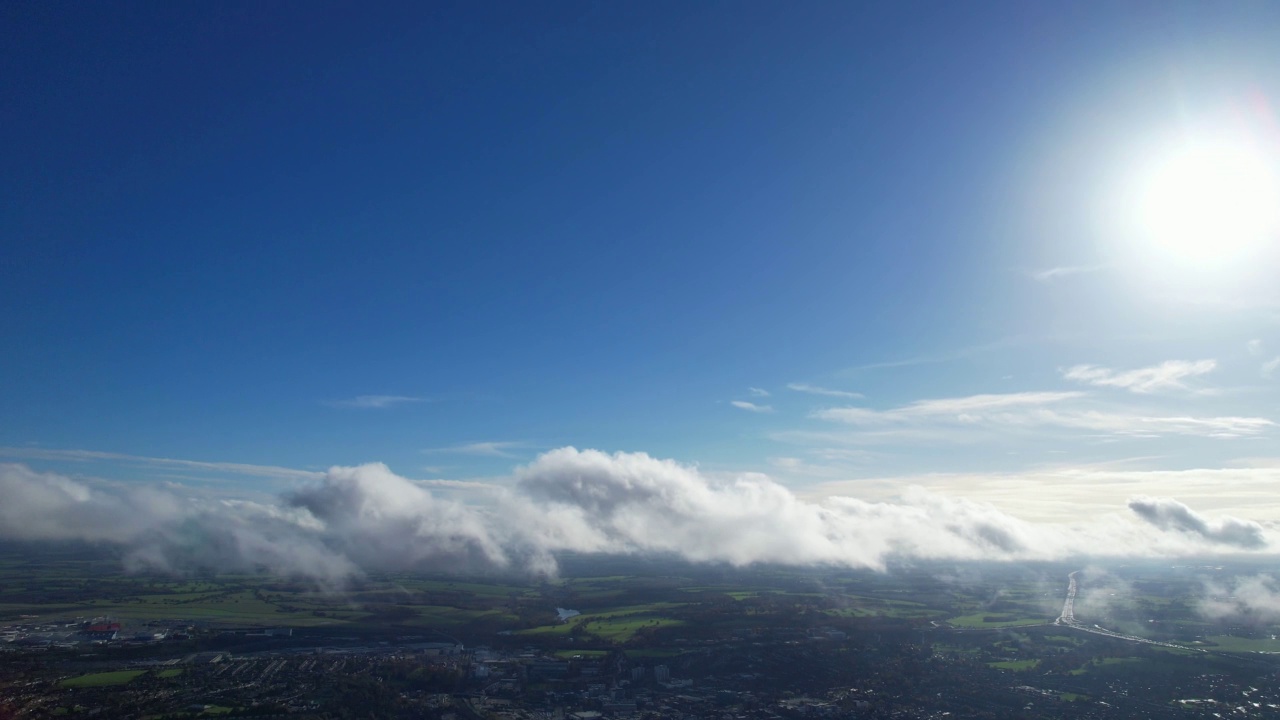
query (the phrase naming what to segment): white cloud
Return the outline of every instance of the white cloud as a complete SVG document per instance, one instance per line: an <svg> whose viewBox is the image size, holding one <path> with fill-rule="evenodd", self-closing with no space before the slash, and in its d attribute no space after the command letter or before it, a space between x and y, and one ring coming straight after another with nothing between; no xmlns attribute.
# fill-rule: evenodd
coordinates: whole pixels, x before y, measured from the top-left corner
<svg viewBox="0 0 1280 720"><path fill-rule="evenodd" d="M971 431L1021 428L1054 427L1119 435L1140 436L1183 435L1225 439L1258 435L1275 426L1266 417L1161 415L1128 410L1096 409L1079 406L1087 397L1083 392L1028 392L923 400L888 410L877 410L861 407L842 407L819 410L812 417L857 426L864 429L858 436L845 438L854 442L878 442L972 439L955 435L955 428L966 428ZM900 429L869 431L865 428L895 426ZM811 439L823 443L825 435L810 434ZM800 439L801 435L793 433L791 439Z"/></svg>
<svg viewBox="0 0 1280 720"><path fill-rule="evenodd" d="M766 390L759 388L753 387L749 387L748 390L749 394L755 397L769 397L770 393Z"/></svg>
<svg viewBox="0 0 1280 720"><path fill-rule="evenodd" d="M991 411L1022 407L1047 405L1081 397L1083 393L1070 391L1066 392L1027 392L1003 394L983 394L963 397L923 400L898 408L881 411L858 407L829 408L815 412L812 416L822 419L860 425L905 422L943 417L960 420L971 420Z"/></svg>
<svg viewBox="0 0 1280 720"><path fill-rule="evenodd" d="M1255 356L1261 355L1263 351L1263 340L1254 338L1246 342L1246 347L1250 355Z"/></svg>
<svg viewBox="0 0 1280 720"><path fill-rule="evenodd" d="M833 478L846 475L840 468L829 464L823 464L811 463L801 458L795 457L781 456L767 458L767 463L785 477Z"/></svg>
<svg viewBox="0 0 1280 720"><path fill-rule="evenodd" d="M404 404L426 402L426 398L406 396L384 395L363 395L350 399L324 402L331 407L368 409L382 409Z"/></svg>
<svg viewBox="0 0 1280 720"><path fill-rule="evenodd" d="M0 465L0 538L27 540L88 540L120 544L130 566L168 570L265 568L273 572L335 581L366 570L440 568L552 573L557 552L671 555L695 562L812 564L881 568L892 559L1015 560L1094 556L1179 556L1209 552L1253 552L1273 546L1272 529L1232 516L1210 519L1174 500L1136 499L1130 516L1115 512L1076 517L1068 522L1029 522L990 503L961 499L898 481L892 494L879 502L841 494L808 501L761 474L708 475L693 467L639 453L615 453L563 448L545 453L515 472L513 489L488 488L488 505L469 505L436 496L425 484L398 476L381 464L332 468L321 477L264 504L184 496L178 488L159 490L83 482L17 465Z"/></svg>
<svg viewBox="0 0 1280 720"><path fill-rule="evenodd" d="M772 413L773 409L770 405L761 405L746 401L735 401L730 402L731 405L740 409L755 413Z"/></svg>
<svg viewBox="0 0 1280 720"><path fill-rule="evenodd" d="M1280 620L1280 582L1272 575L1258 575L1250 577L1235 578L1225 583L1211 582L1205 584L1205 595L1198 605L1201 614L1213 620L1230 620L1234 622L1246 622L1255 621L1269 624Z"/></svg>
<svg viewBox="0 0 1280 720"><path fill-rule="evenodd" d="M429 448L422 450L423 453L432 454L455 454L488 457L519 458L519 454L510 452L511 450L531 448L530 444L520 441L486 441L439 448Z"/></svg>
<svg viewBox="0 0 1280 720"><path fill-rule="evenodd" d="M1186 389L1183 379L1206 374L1216 369L1217 364L1214 359L1193 361L1170 360L1155 366L1126 371L1118 371L1107 368L1090 365L1077 365L1063 371L1063 378L1091 385L1126 389L1136 393L1149 393L1162 390Z"/></svg>
<svg viewBox="0 0 1280 720"><path fill-rule="evenodd" d="M1275 423L1266 418L1229 416L1200 417L1188 416L1152 416L1136 414L1096 411L1066 413L1047 412L1033 419L1041 423L1121 435L1140 436L1179 435L1226 439L1256 436L1274 427Z"/></svg>
<svg viewBox="0 0 1280 720"><path fill-rule="evenodd" d="M151 457L107 452L69 449L65 450L28 447L0 447L0 456L45 460L81 462L106 461L116 461L141 465L184 468L195 470L281 479L303 479L320 477L323 473L276 466L223 462L210 462L168 458Z"/></svg>
<svg viewBox="0 0 1280 720"><path fill-rule="evenodd" d="M1143 496L1164 497L1175 496L1188 505L1223 516L1266 518L1280 517L1280 497L1273 491L1280 483L1280 462L1258 463L1259 467L1194 467L1182 470L1155 469L1156 459L1134 458L1119 462L1064 465L1046 465L1001 472L946 472L873 476L861 471L856 479L836 480L806 487L801 496L816 500L833 495L856 495L867 499L886 501L896 496L903 486L917 485L931 492L991 504L1013 515L1039 523L1066 523L1115 513L1133 498Z"/></svg>
<svg viewBox="0 0 1280 720"><path fill-rule="evenodd" d="M1050 338L1026 335L1021 336L1009 336L985 343L969 346L946 352L864 364L847 368L844 373L858 373L866 371L902 368L931 364L941 364L988 354L1035 342L1039 342Z"/></svg>
<svg viewBox="0 0 1280 720"><path fill-rule="evenodd" d="M1262 364L1260 369L1261 373L1264 378L1271 378L1276 370L1280 367L1280 356L1278 356Z"/></svg>
<svg viewBox="0 0 1280 720"><path fill-rule="evenodd" d="M1217 521L1210 521L1184 504L1170 498L1155 498L1143 496L1131 499L1128 504L1130 509L1145 521L1162 530L1178 531L1219 544L1248 549L1257 549L1267 546L1267 540L1262 526L1256 522L1227 516Z"/></svg>
<svg viewBox="0 0 1280 720"><path fill-rule="evenodd" d="M1105 269L1105 266L1097 265L1091 266L1060 266L1032 272L1029 275L1036 280L1042 282L1049 282L1060 278L1083 274L1093 273Z"/></svg>
<svg viewBox="0 0 1280 720"><path fill-rule="evenodd" d="M860 393L830 389L803 383L788 383L787 388L793 391L824 396L852 399L862 399L864 396Z"/></svg>

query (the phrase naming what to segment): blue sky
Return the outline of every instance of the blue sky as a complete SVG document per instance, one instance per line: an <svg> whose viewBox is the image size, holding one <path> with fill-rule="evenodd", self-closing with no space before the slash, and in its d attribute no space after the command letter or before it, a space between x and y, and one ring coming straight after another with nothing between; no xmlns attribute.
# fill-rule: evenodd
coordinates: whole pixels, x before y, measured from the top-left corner
<svg viewBox="0 0 1280 720"><path fill-rule="evenodd" d="M268 490L330 467L380 461L407 478L500 478L555 447L641 452L719 473L764 472L801 495L889 496L913 482L1047 516L1011 478L1067 472L1080 494L1095 489L1078 473L1123 469L1136 488L1168 486L1168 471L1274 472L1280 312L1274 233L1229 258L1163 252L1142 239L1120 206L1162 136L1232 131L1274 144L1280 80L1273 49L1280 9L1268 3L386 3L380 8L287 3L6 4L0 178L0 438L7 460L74 476ZM1199 484L1186 490L1207 502L1221 494ZM1246 513L1248 496L1221 508Z"/></svg>

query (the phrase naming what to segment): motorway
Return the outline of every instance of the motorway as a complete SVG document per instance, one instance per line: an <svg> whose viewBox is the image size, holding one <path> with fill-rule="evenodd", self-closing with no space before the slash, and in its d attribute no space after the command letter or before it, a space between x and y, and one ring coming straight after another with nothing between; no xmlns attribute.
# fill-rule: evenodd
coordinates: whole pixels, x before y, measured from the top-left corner
<svg viewBox="0 0 1280 720"><path fill-rule="evenodd" d="M1069 574L1069 583L1061 614L1054 622L1054 624L1093 634L1139 643L1199 652L1206 652L1203 648L1190 647L1173 643L1153 640L1136 636L1124 634L1105 629L1098 625L1087 626L1079 622L1074 615L1074 603L1079 587L1078 570Z"/></svg>

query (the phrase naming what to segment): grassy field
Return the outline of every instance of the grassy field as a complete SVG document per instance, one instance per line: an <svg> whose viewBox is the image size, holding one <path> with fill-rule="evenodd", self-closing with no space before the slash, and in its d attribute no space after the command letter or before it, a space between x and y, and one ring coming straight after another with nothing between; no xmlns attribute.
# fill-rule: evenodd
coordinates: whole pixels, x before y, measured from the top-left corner
<svg viewBox="0 0 1280 720"><path fill-rule="evenodd" d="M89 674L61 681L60 686L71 688L82 688L111 686L125 684L146 673L144 670L127 670Z"/></svg>
<svg viewBox="0 0 1280 720"><path fill-rule="evenodd" d="M1043 625L1048 621L1042 617L1010 617L1001 614L983 613L976 613L947 619L947 622L954 626L970 628L1004 628Z"/></svg>
<svg viewBox="0 0 1280 720"><path fill-rule="evenodd" d="M1074 676L1082 675L1099 668L1130 663L1143 662L1143 658L1133 657L1106 657L1092 662L1069 672Z"/></svg>
<svg viewBox="0 0 1280 720"><path fill-rule="evenodd" d="M986 663L989 667L1006 670L1017 671L1023 671L1032 669L1038 666L1040 661L1036 659L1028 660L992 662Z"/></svg>
<svg viewBox="0 0 1280 720"><path fill-rule="evenodd" d="M847 608L827 609L822 612L835 617L849 618L870 617L878 615L874 610L860 607L845 607Z"/></svg>
<svg viewBox="0 0 1280 720"><path fill-rule="evenodd" d="M578 657L585 658L600 658L608 655L610 651L602 650L563 650L554 652L554 656L564 659L573 659Z"/></svg>
<svg viewBox="0 0 1280 720"><path fill-rule="evenodd" d="M1247 652L1280 653L1280 640L1244 638L1226 635L1213 635L1205 638L1206 642L1204 647L1227 652Z"/></svg>
<svg viewBox="0 0 1280 720"><path fill-rule="evenodd" d="M589 622L586 626L586 631L603 639L616 643L624 643L630 640L639 632L647 628L671 627L685 625L684 621L676 619L646 616L632 618L627 617L606 619L596 622Z"/></svg>
<svg viewBox="0 0 1280 720"><path fill-rule="evenodd" d="M683 621L668 615L670 611L685 607L688 603L657 602L640 605L627 605L575 616L570 621L520 630L517 634L532 636L567 636L579 630L611 643L626 643L638 633L648 628L654 629L684 625Z"/></svg>

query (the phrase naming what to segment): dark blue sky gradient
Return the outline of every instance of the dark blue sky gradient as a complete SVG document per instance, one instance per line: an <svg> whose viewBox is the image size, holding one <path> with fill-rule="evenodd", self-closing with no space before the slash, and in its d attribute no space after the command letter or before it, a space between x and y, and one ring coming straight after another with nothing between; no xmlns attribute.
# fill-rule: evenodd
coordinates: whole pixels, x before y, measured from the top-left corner
<svg viewBox="0 0 1280 720"><path fill-rule="evenodd" d="M1056 361L1001 364L871 378L846 369L1040 335L1056 301L1085 315L1056 329L1076 334L1115 311L1055 300L1018 270L1098 262L1088 241L1064 248L1061 223L1029 235L1024 218L1039 211L1027 178L1052 176L1062 122L1109 116L1088 99L1114 93L1112 67L1147 66L1152 79L1229 39L1247 52L1264 38L1266 6L1084 3L391 3L372 10L336 3L9 3L1 10L0 295L0 444L84 447L143 455L212 458L310 467L382 459L409 473L437 461L418 450L487 440L639 450L722 463L768 454L759 417L727 406L747 388L814 380L859 390L879 404L987 390L1008 372L1054 374ZM370 412L325 404L365 394L430 398Z"/></svg>

